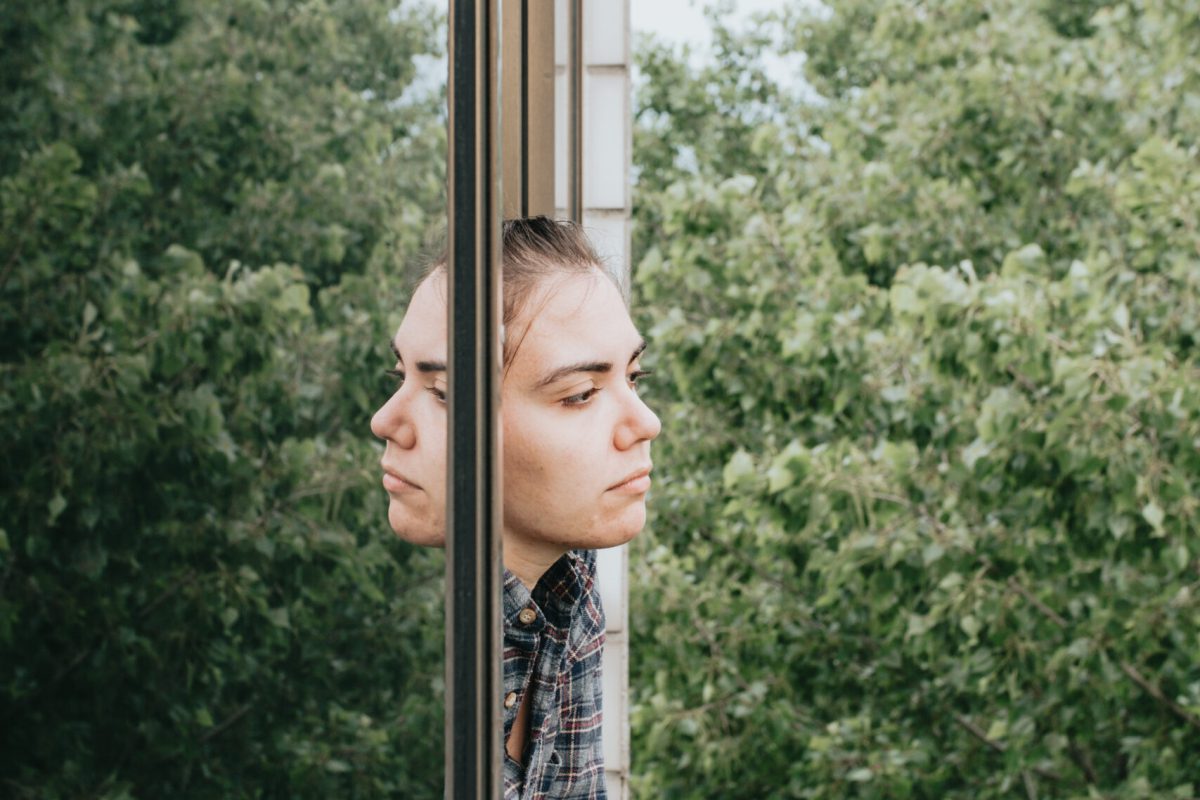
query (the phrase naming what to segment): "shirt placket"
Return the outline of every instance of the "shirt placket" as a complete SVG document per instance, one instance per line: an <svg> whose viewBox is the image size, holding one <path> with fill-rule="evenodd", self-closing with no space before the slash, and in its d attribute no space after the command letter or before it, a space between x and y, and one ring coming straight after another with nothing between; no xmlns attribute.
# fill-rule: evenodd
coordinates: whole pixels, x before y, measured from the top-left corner
<svg viewBox="0 0 1200 800"><path fill-rule="evenodd" d="M528 768L526 775L526 789L522 796L527 800L539 800L552 794L560 764L554 763L556 756L555 748L561 722L560 717L562 702L559 679L563 670L566 651L566 632L557 628L547 619L541 632L537 658L533 672L532 688L534 705L531 710Z"/></svg>
<svg viewBox="0 0 1200 800"><path fill-rule="evenodd" d="M524 698L532 691L536 693L535 673L545 620L527 590L512 575L508 573L504 592L505 618L504 626L503 695L500 700L504 709L504 739L509 737ZM527 795L523 789L529 785L529 772L505 753L503 768L505 776L505 799L510 800ZM526 764L530 763L528 747L522 757Z"/></svg>

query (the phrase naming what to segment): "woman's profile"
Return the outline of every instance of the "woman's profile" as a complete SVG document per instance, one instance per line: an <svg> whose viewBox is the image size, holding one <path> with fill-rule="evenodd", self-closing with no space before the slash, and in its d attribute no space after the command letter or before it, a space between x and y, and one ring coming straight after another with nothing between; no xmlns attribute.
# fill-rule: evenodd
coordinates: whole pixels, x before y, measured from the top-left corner
<svg viewBox="0 0 1200 800"><path fill-rule="evenodd" d="M633 324L619 288L602 266L579 225L535 216L503 223L502 253L504 338L501 398L504 506L503 677L505 798L605 798L601 738L601 657L605 625L595 578L595 549L623 545L644 527L651 466L650 445L661 429L659 420L636 393L645 343ZM399 537L419 545L441 546L445 540L447 325L445 261L436 262L418 286L392 343L397 389L371 420L372 433L385 441L382 483L389 496L388 521Z"/></svg>

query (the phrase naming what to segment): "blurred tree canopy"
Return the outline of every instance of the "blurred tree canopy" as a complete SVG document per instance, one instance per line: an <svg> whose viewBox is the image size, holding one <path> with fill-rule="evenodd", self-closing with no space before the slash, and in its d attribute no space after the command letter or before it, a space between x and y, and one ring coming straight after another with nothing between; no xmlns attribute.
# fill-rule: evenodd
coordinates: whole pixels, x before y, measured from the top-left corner
<svg viewBox="0 0 1200 800"><path fill-rule="evenodd" d="M1200 796L1200 3L848 0L736 30L718 23L711 63L694 70L682 55L652 42L643 44L635 140L635 305L660 370L647 395L664 420L648 531L635 542L631 656L635 792L648 797L942 798L1061 797L1155 798ZM803 54L804 85L777 87L763 64L765 55Z"/></svg>
<svg viewBox="0 0 1200 800"><path fill-rule="evenodd" d="M387 528L367 420L388 390L380 371L405 295L400 274L444 212L444 96L413 90L415 56L438 55L444 34L439 11L424 3L240 0L219 3L97 0L52 3L16 1L0 15L0 360L0 418L6 431L0 505L0 789L4 797L438 797L441 793L441 565L437 554L397 545Z"/></svg>
<svg viewBox="0 0 1200 800"><path fill-rule="evenodd" d="M650 528L635 544L631 669L636 790L647 797L1193 797L1200 793L1200 360L1196 351L1200 308L1200 3L848 0L739 31L718 24L713 63L698 70L664 47L644 46L635 133L638 312L660 369L648 398L664 418ZM419 3L129 0L15 1L0 19L0 419L7 430L0 498L0 783L12 798L441 796L441 564L438 554L398 545L386 530L366 420L387 390L377 370L407 293L399 277L443 212L444 99L414 91L414 58L440 50L439 14ZM773 85L763 56L801 54L808 89Z"/></svg>

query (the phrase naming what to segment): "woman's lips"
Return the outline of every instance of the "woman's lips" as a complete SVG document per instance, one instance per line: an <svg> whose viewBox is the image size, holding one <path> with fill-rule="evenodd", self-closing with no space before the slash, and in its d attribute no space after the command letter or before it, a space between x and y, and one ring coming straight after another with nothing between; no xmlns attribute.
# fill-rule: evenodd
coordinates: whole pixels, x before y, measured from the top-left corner
<svg viewBox="0 0 1200 800"><path fill-rule="evenodd" d="M627 481L611 489L613 491L621 493L640 494L647 492L651 487L651 478L646 474Z"/></svg>
<svg viewBox="0 0 1200 800"><path fill-rule="evenodd" d="M620 483L611 487L609 491L632 494L642 494L648 491L651 486L650 472L652 468L648 467L640 470L628 476Z"/></svg>
<svg viewBox="0 0 1200 800"><path fill-rule="evenodd" d="M397 474L385 471L382 478L382 482L383 486L387 492L395 494L422 489L420 486L405 479Z"/></svg>

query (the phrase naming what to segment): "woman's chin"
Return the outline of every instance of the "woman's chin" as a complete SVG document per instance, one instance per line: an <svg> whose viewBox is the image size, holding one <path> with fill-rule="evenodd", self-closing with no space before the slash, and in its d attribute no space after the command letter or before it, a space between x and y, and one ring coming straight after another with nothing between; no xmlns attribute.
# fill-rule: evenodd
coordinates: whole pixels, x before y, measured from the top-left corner
<svg viewBox="0 0 1200 800"><path fill-rule="evenodd" d="M644 505L636 509L631 509L616 520L609 524L585 537L581 537L580 541L571 545L571 549L591 549L596 550L616 547L626 544L638 535L644 527L646 517Z"/></svg>
<svg viewBox="0 0 1200 800"><path fill-rule="evenodd" d="M445 539L444 526L438 526L425 521L417 520L393 506L389 511L389 523L397 536L404 541L419 546L440 548L445 546Z"/></svg>
<svg viewBox="0 0 1200 800"><path fill-rule="evenodd" d="M615 527L613 534L615 540L607 546L617 546L627 543L637 536L645 527L647 514L644 502L631 507L621 519L621 524Z"/></svg>

